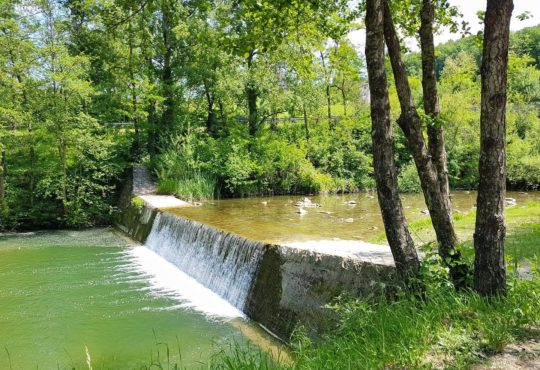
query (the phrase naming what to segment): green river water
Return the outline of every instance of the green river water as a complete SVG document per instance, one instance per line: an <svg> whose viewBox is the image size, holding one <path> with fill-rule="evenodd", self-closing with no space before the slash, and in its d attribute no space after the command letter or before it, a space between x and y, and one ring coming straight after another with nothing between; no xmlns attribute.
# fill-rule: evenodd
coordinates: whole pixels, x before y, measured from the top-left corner
<svg viewBox="0 0 540 370"><path fill-rule="evenodd" d="M150 364L159 354L162 364L167 365L166 346L158 343L169 343L170 359L189 368L199 368L213 354L232 341L246 341L230 321L212 317L181 306L181 300L166 290L153 288L152 277L134 267L133 257L126 252L133 248L127 240L106 229L102 230L45 232L0 236L0 369L58 369L87 368L87 348L93 369L123 369L140 368L141 364Z"/></svg>

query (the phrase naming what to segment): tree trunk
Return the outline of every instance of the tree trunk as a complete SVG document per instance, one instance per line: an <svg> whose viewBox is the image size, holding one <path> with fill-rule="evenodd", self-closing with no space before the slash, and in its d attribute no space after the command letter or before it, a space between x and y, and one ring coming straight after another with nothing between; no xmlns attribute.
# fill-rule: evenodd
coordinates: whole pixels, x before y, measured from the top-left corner
<svg viewBox="0 0 540 370"><path fill-rule="evenodd" d="M332 115L331 106L331 97L330 86L331 85L327 84L326 89L327 109L327 113L328 121L330 129L333 129Z"/></svg>
<svg viewBox="0 0 540 370"><path fill-rule="evenodd" d="M0 212L5 205L6 194L5 192L6 176L6 155L4 146L0 143Z"/></svg>
<svg viewBox="0 0 540 370"><path fill-rule="evenodd" d="M248 118L249 134L253 137L257 134L258 130L258 112L257 103L258 95L254 82L250 76L245 89L248 108ZM247 63L249 73L250 73L252 66L253 59L256 51L251 51L248 56Z"/></svg>
<svg viewBox="0 0 540 370"><path fill-rule="evenodd" d="M67 172L67 153L66 141L64 137L60 137L58 143L58 149L59 157L61 168L62 183L61 184L62 198L62 202L64 213L67 218L68 210L67 205L68 201L67 190L67 183L68 179Z"/></svg>
<svg viewBox="0 0 540 370"><path fill-rule="evenodd" d="M215 137L216 131L215 122L214 99L208 88L207 84L205 82L204 86L205 90L205 95L207 102L207 109L206 128L208 133L213 137Z"/></svg>
<svg viewBox="0 0 540 370"><path fill-rule="evenodd" d="M433 0L423 0L423 4L421 12L421 26L419 31L421 48L422 70L422 80L424 107L425 112L434 122L440 113L437 88L435 62L435 53L433 32L434 10ZM431 121L427 128L429 143L428 145L431 157L437 171L438 180L442 195L447 205L448 212L452 217L452 212L449 187L447 163L447 158L443 128Z"/></svg>
<svg viewBox="0 0 540 370"><path fill-rule="evenodd" d="M391 16L387 0L384 0L384 33L392 67L397 92L401 108L401 113L397 122L407 138L409 149L413 157L419 176L422 189L439 245L439 253L449 268L452 279L456 287L462 287L465 282L465 265L460 263L460 254L455 250L457 239L453 225L453 219L446 203L440 187L436 168L433 163L424 139L421 121L414 104L404 63L401 57L400 44Z"/></svg>
<svg viewBox="0 0 540 370"><path fill-rule="evenodd" d="M129 67L129 73L130 83L132 112L131 113L131 118L134 124L135 138L133 144L133 156L135 160L138 160L140 153L140 132L138 119L137 114L137 100L135 78L134 74L133 55L134 48L132 23L130 19L128 26L128 37L129 57L128 61ZM130 17L132 16L132 12L130 12Z"/></svg>
<svg viewBox="0 0 540 370"><path fill-rule="evenodd" d="M505 220L504 216L506 183L506 107L507 72L509 39L509 27L513 6L512 0L488 0L484 22L485 24L481 73L482 86L481 91L481 137L479 171L481 175L478 189L477 208L477 214L474 238L475 256L474 287L480 294L487 296L505 295L506 291L506 271L504 254Z"/></svg>
<svg viewBox="0 0 540 370"><path fill-rule="evenodd" d="M394 160L394 142L390 117L390 110L385 65L383 29L383 0L367 0L366 9L366 49L365 49L371 99L372 138L373 146L373 160L379 204L381 209L386 235L400 276L407 282L419 272L419 262L414 244L407 228L401 202L398 191L397 175Z"/></svg>
<svg viewBox="0 0 540 370"><path fill-rule="evenodd" d="M310 137L309 124L307 112L305 104L303 106L303 116L305 132L306 142L309 143Z"/></svg>
<svg viewBox="0 0 540 370"><path fill-rule="evenodd" d="M343 115L346 117L347 115L347 102L345 88L345 78L342 79L341 88L342 99L344 111Z"/></svg>
<svg viewBox="0 0 540 370"><path fill-rule="evenodd" d="M163 58L162 81L164 101L163 104L163 112L161 117L160 128L157 132L158 137L157 138L158 145L161 145L164 137L170 132L174 122L174 85L172 69L173 44L172 39L173 35L171 21L170 19L172 10L169 0L162 0L162 32L164 52Z"/></svg>
<svg viewBox="0 0 540 370"><path fill-rule="evenodd" d="M332 120L331 100L330 79L325 60L323 52L321 50L320 55L322 64L325 76L326 86L325 91L326 95L327 107L327 114L328 122L330 130L334 130L334 124Z"/></svg>

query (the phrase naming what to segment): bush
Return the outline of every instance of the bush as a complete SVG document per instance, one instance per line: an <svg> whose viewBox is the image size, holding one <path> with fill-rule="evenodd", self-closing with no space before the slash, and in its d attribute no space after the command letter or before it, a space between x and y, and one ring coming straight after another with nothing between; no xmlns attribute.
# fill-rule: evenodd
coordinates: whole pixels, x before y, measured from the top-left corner
<svg viewBox="0 0 540 370"><path fill-rule="evenodd" d="M410 162L402 168L401 172L398 177L399 189L402 192L420 192L421 188L420 181L416 167L414 162Z"/></svg>

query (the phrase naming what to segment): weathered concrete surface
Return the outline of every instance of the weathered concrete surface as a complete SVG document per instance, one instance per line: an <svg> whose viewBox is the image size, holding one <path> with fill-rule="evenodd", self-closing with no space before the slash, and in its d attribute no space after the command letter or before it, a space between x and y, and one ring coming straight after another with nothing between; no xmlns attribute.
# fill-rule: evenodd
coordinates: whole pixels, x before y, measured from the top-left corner
<svg viewBox="0 0 540 370"><path fill-rule="evenodd" d="M326 306L340 296L368 298L384 294L386 288L397 284L393 260L388 247L353 241L315 241L298 243L288 246L269 246L259 269L256 281L253 286L247 310L247 315L260 322L281 338L287 341L296 326L301 324L313 337L318 333L331 330L335 323L336 316ZM347 249L335 251L341 245Z"/></svg>
<svg viewBox="0 0 540 370"><path fill-rule="evenodd" d="M155 195L156 187L147 168L143 166L134 166L132 173L125 185L120 198L119 207L119 211L115 218L116 226L137 241L144 243L151 230L154 219L159 209L188 206L191 204L181 200L173 196L163 195ZM137 197L142 200L143 204L137 201Z"/></svg>
<svg viewBox="0 0 540 370"><path fill-rule="evenodd" d="M140 243L144 243L150 232L156 215L157 215L158 209L146 206L140 206L134 203L131 203L120 212L118 214L115 219L116 226L132 238Z"/></svg>
<svg viewBox="0 0 540 370"><path fill-rule="evenodd" d="M151 177L151 176L148 170L145 166L135 165L137 166L133 166L133 185L132 194L135 196L139 196L143 195L154 194L157 192L157 188Z"/></svg>

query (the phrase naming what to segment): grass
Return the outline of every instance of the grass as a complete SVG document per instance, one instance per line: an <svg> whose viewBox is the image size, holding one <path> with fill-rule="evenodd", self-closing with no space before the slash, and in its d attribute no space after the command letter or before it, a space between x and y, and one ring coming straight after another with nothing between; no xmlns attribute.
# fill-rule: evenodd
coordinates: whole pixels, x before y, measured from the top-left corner
<svg viewBox="0 0 540 370"><path fill-rule="evenodd" d="M337 331L324 337L322 342L313 344L306 340L297 347L295 369L406 369L431 368L434 364L446 368L464 368L477 361L480 353L487 354L501 350L507 343L527 335L527 327L540 324L540 280L537 275L533 281L522 281L511 286L508 299L489 302L472 292L456 292L447 286L428 290L427 299L420 301L405 297L394 301L382 300L373 306L361 301L348 302L337 307L343 319Z"/></svg>
<svg viewBox="0 0 540 370"><path fill-rule="evenodd" d="M525 224L514 228L507 236L505 246L506 253L518 260L531 259L540 256L540 224Z"/></svg>
<svg viewBox="0 0 540 370"><path fill-rule="evenodd" d="M514 243L512 235L515 233L527 232L526 230L536 227L538 229L540 222L540 202L530 202L526 204L507 208L506 211L507 237L508 246ZM465 214L454 214L454 224L456 233L459 239L466 244L471 240L474 232L476 214L475 210ZM426 217L409 223L409 229L413 238L417 243L424 244L432 242L436 239L430 218ZM371 242L378 243L382 243L386 242L386 237L383 232L371 240ZM518 239L520 243L525 243L528 245L534 242L534 235L531 235L532 240L528 243L522 238Z"/></svg>
<svg viewBox="0 0 540 370"><path fill-rule="evenodd" d="M179 198L191 201L198 200L204 200L213 199L216 187L216 183L215 180L203 175L199 173L195 173L189 177L181 178L169 178L158 181L158 193L163 194L173 194L179 197Z"/></svg>

